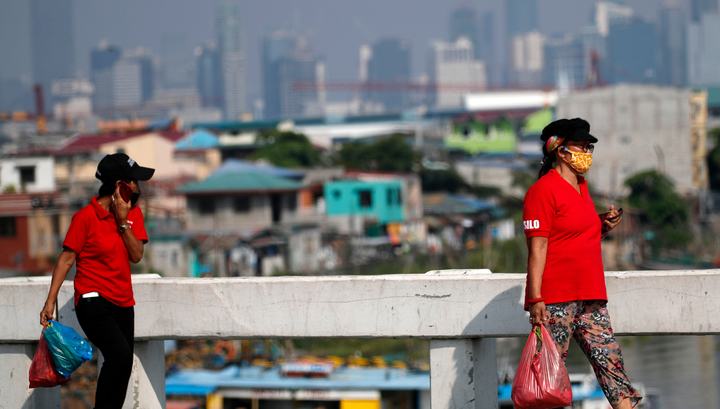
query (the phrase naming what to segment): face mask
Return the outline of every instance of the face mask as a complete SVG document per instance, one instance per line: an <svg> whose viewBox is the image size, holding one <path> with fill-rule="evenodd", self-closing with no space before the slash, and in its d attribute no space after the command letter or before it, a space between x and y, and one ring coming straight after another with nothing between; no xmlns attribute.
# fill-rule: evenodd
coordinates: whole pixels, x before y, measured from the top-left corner
<svg viewBox="0 0 720 409"><path fill-rule="evenodd" d="M141 193L133 191L130 201L134 207L139 199Z"/></svg>
<svg viewBox="0 0 720 409"><path fill-rule="evenodd" d="M577 152L564 148L565 151L571 153L571 158L572 159L568 160L563 157L563 160L571 166L575 170L580 174L586 173L590 168L592 164L592 153L581 152Z"/></svg>

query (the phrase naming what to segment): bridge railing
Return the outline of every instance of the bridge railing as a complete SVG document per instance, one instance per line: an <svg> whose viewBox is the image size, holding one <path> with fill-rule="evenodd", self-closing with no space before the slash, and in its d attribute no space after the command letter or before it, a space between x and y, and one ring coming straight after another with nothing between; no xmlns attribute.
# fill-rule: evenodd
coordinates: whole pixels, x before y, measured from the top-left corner
<svg viewBox="0 0 720 409"><path fill-rule="evenodd" d="M514 274L478 274L478 270L449 270L421 275L173 279L148 276L134 276L135 306L136 359L125 408L155 409L165 407L164 355L163 340L176 339L329 338L421 338L430 340L431 409L481 409L497 407L497 367L495 351L495 337L527 336L530 326L522 304L526 275ZM621 335L720 334L720 270L606 272L610 312L615 332ZM1 279L0 285L0 408L61 408L59 388L28 390L27 375L40 333L39 315L48 291L49 277ZM82 333L74 315L72 282L66 282L60 291L58 320Z"/></svg>

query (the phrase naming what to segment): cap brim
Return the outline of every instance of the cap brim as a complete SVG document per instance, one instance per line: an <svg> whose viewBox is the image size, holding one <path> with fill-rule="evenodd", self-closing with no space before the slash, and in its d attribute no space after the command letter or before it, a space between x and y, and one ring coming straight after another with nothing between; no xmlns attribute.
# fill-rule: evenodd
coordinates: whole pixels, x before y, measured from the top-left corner
<svg viewBox="0 0 720 409"><path fill-rule="evenodd" d="M582 141L588 141L592 143L597 143L598 141L599 140L588 132L583 130L578 130L571 136L567 138L567 140Z"/></svg>
<svg viewBox="0 0 720 409"><path fill-rule="evenodd" d="M132 171L126 177L140 181L146 181L152 178L153 174L154 176L155 169L138 166L137 167L133 167Z"/></svg>

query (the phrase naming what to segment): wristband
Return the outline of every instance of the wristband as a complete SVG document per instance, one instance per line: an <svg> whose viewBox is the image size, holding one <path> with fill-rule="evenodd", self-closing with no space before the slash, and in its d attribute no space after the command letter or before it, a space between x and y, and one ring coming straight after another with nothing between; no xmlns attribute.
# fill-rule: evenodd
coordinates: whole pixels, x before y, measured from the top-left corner
<svg viewBox="0 0 720 409"><path fill-rule="evenodd" d="M536 298L528 300L528 303L531 304L535 304L540 302L544 302L545 300L545 298L543 297L539 297L537 298Z"/></svg>

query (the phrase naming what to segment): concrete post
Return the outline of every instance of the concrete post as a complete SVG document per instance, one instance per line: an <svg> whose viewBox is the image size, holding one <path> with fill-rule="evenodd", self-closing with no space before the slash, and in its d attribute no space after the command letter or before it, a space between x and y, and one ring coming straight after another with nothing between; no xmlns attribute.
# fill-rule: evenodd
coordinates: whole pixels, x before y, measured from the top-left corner
<svg viewBox="0 0 720 409"><path fill-rule="evenodd" d="M496 340L492 338L478 338L474 339L430 340L430 361L431 405L432 409L498 409L498 389L496 351Z"/></svg>
<svg viewBox="0 0 720 409"><path fill-rule="evenodd" d="M162 409L166 407L165 386L165 364L164 341L136 341L134 348L134 358L132 374L129 383L123 409ZM101 370L104 359L100 353L98 359L98 369Z"/></svg>
<svg viewBox="0 0 720 409"><path fill-rule="evenodd" d="M61 409L61 394L60 387L29 389L29 369L38 344L0 344L0 392L0 409L31 409L38 408Z"/></svg>

